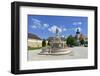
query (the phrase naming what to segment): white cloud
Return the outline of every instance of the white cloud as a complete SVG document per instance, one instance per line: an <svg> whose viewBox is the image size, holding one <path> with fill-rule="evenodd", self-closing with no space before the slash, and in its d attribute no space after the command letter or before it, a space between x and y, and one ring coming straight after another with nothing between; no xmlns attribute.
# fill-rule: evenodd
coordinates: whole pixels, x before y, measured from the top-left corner
<svg viewBox="0 0 100 76"><path fill-rule="evenodd" d="M37 28L37 27L33 25L32 28Z"/></svg>
<svg viewBox="0 0 100 76"><path fill-rule="evenodd" d="M75 30L75 28L70 28L67 30Z"/></svg>
<svg viewBox="0 0 100 76"><path fill-rule="evenodd" d="M53 27L48 28L49 31L53 33L56 33L56 29L58 29L59 33L62 32L62 29L55 25L51 26Z"/></svg>
<svg viewBox="0 0 100 76"><path fill-rule="evenodd" d="M82 23L83 22L79 22L77 23L81 25Z"/></svg>
<svg viewBox="0 0 100 76"><path fill-rule="evenodd" d="M34 18L32 18L32 28L37 29L35 28L42 29L46 28L50 25L49 24L43 23L39 20Z"/></svg>
<svg viewBox="0 0 100 76"><path fill-rule="evenodd" d="M48 27L49 25L50 24L45 24L47 23L43 24L43 27Z"/></svg>
<svg viewBox="0 0 100 76"><path fill-rule="evenodd" d="M73 25L81 25L83 23L81 22L73 22Z"/></svg>
<svg viewBox="0 0 100 76"><path fill-rule="evenodd" d="M63 27L63 31L66 31L68 29L64 28Z"/></svg>
<svg viewBox="0 0 100 76"><path fill-rule="evenodd" d="M74 26L73 28L68 28L64 27L63 26L62 31L66 32L67 31L71 31L75 30ZM69 24L69 26L70 26L70 25Z"/></svg>
<svg viewBox="0 0 100 76"><path fill-rule="evenodd" d="M39 23L42 22L40 20L33 18L32 17L32 21Z"/></svg>
<svg viewBox="0 0 100 76"><path fill-rule="evenodd" d="M62 35L63 38L66 36Z"/></svg>
<svg viewBox="0 0 100 76"><path fill-rule="evenodd" d="M33 18L32 19L32 28L41 28L41 21L37 19Z"/></svg>

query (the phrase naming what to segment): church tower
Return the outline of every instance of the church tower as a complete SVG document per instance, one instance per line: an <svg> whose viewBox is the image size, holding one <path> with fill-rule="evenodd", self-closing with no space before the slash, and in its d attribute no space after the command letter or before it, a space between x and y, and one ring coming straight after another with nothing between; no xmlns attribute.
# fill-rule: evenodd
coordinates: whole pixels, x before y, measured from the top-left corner
<svg viewBox="0 0 100 76"><path fill-rule="evenodd" d="M78 27L76 30L76 36L75 36L77 40L77 44L80 45L80 40L79 40L81 33L80 34L80 29Z"/></svg>
<svg viewBox="0 0 100 76"><path fill-rule="evenodd" d="M79 39L80 35L80 31L78 27L76 30L76 38Z"/></svg>

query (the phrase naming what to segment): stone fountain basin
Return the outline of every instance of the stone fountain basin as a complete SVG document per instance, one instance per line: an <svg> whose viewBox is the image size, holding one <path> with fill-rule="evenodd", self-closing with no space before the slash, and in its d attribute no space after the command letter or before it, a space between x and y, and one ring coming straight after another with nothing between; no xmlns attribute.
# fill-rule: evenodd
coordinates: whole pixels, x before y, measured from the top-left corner
<svg viewBox="0 0 100 76"><path fill-rule="evenodd" d="M52 50L51 53L47 52L48 51L44 52L39 53L39 55L61 55L68 54L72 52L71 49L59 49L57 50Z"/></svg>

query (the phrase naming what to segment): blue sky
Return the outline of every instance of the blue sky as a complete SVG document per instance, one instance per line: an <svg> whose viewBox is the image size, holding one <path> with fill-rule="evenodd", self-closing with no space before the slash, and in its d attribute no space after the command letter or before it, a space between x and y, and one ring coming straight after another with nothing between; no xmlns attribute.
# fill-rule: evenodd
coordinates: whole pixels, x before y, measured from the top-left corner
<svg viewBox="0 0 100 76"><path fill-rule="evenodd" d="M65 37L70 36L68 35L72 35L74 36L76 32L76 28L79 28L81 33L86 36L87 36L88 26L88 17L71 16L58 16L44 15L28 15L28 33L31 33L36 35L43 39L48 39L46 38L51 37L55 35L55 29L58 28L60 36Z"/></svg>

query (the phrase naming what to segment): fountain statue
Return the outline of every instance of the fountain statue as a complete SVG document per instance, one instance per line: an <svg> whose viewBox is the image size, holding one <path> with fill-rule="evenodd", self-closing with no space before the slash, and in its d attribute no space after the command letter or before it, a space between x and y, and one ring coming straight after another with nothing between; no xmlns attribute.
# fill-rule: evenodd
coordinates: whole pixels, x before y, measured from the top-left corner
<svg viewBox="0 0 100 76"><path fill-rule="evenodd" d="M71 52L70 49L69 51L66 43L66 41L62 40L59 34L59 31L56 27L55 37L54 35L53 39L50 40L50 46L46 47L43 47L41 52L38 54L43 55L54 55L67 54Z"/></svg>

